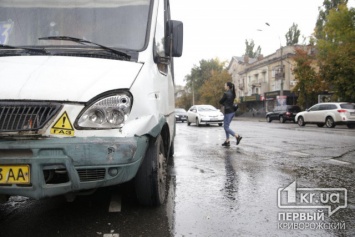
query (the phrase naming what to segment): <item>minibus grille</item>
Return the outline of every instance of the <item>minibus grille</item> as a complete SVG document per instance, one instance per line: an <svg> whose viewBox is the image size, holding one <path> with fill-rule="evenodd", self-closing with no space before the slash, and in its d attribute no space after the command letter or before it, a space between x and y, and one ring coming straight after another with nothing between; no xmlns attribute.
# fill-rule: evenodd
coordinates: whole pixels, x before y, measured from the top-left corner
<svg viewBox="0 0 355 237"><path fill-rule="evenodd" d="M44 127L47 122L57 114L62 105L58 103L52 103L30 102L0 102L0 132L8 132L31 131L35 131L40 129Z"/></svg>
<svg viewBox="0 0 355 237"><path fill-rule="evenodd" d="M106 172L107 171L103 168L99 168L95 169L78 169L77 171L81 182L86 182L95 181L104 180Z"/></svg>

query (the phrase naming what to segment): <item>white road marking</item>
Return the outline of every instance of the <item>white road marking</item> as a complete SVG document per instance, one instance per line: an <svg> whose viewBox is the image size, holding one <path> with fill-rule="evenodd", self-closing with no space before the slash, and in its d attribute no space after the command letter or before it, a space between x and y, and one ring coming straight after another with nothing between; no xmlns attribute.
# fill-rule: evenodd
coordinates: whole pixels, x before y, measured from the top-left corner
<svg viewBox="0 0 355 237"><path fill-rule="evenodd" d="M350 165L352 164L348 162L335 159L328 159L323 161L330 164L339 165Z"/></svg>
<svg viewBox="0 0 355 237"><path fill-rule="evenodd" d="M114 194L111 196L111 200L109 208L109 212L120 212L121 210L121 195L119 194Z"/></svg>
<svg viewBox="0 0 355 237"><path fill-rule="evenodd" d="M119 234L115 233L111 234L104 234L103 237L119 237Z"/></svg>
<svg viewBox="0 0 355 237"><path fill-rule="evenodd" d="M286 153L293 156L304 157L308 157L309 155L310 154L294 151L290 151L292 152L288 152Z"/></svg>

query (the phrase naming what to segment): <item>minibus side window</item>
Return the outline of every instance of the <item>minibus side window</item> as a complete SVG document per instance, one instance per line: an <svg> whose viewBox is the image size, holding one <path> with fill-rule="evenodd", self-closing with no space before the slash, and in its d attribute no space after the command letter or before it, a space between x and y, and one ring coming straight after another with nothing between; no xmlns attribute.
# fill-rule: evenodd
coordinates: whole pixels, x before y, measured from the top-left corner
<svg viewBox="0 0 355 237"><path fill-rule="evenodd" d="M166 74L168 73L168 67L167 63L168 61L166 57L165 46L165 29L166 23L165 25L166 20L164 8L164 2L166 1L159 1L159 6L157 18L157 22L155 34L155 55L156 61L158 68L161 73Z"/></svg>

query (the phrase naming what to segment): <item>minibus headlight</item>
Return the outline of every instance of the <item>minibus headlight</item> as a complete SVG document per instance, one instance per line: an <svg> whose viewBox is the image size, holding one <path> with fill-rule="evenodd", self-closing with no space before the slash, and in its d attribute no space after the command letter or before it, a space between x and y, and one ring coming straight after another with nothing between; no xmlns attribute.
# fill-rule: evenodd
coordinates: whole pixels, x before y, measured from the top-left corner
<svg viewBox="0 0 355 237"><path fill-rule="evenodd" d="M119 110L115 109L111 109L107 110L107 119L109 123L115 125L119 125L123 123L125 119L125 116L123 112Z"/></svg>
<svg viewBox="0 0 355 237"><path fill-rule="evenodd" d="M104 123L105 118L105 114L103 110L101 109L92 109L88 111L88 112L84 117L88 120L93 123L100 124Z"/></svg>
<svg viewBox="0 0 355 237"><path fill-rule="evenodd" d="M123 94L119 94L103 98L98 100L84 109L76 123L79 129L81 128L84 129L98 129L117 128L121 128L128 117L131 109L132 104L132 100L131 96L125 93L121 93Z"/></svg>

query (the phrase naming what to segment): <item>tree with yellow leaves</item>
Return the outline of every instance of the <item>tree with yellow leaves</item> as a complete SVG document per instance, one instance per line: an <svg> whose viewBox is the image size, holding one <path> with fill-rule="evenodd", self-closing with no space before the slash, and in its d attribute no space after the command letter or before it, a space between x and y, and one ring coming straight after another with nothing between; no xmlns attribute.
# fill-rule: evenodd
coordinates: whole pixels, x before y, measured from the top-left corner
<svg viewBox="0 0 355 237"><path fill-rule="evenodd" d="M201 102L204 104L210 104L216 107L220 107L219 101L221 98L224 92L224 84L227 82L232 81L231 75L226 71L228 70L223 70L221 71L212 71L211 73L211 77L207 80L205 82L202 86L199 91L201 98Z"/></svg>
<svg viewBox="0 0 355 237"><path fill-rule="evenodd" d="M355 102L355 42L355 9L349 9L346 4L340 4L336 8L330 9L323 27L323 37L317 40L318 59L320 71L320 75L330 86L337 96L339 100L350 102Z"/></svg>

